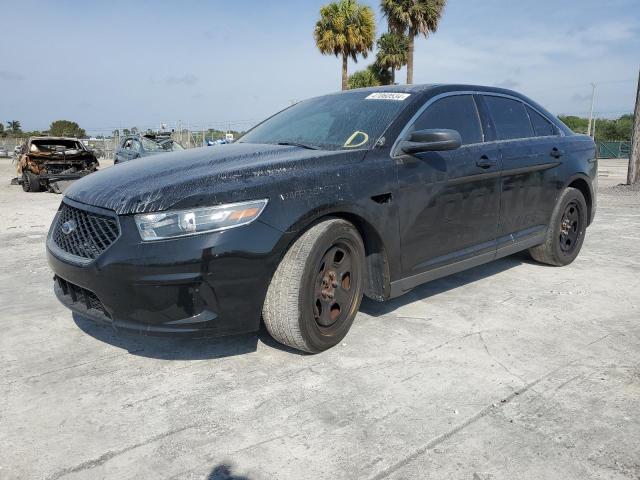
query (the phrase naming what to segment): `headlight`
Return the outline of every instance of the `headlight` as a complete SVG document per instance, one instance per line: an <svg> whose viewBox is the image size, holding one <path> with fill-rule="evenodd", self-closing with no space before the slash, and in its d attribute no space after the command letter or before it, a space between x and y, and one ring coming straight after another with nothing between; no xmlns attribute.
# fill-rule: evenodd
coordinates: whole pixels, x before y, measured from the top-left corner
<svg viewBox="0 0 640 480"><path fill-rule="evenodd" d="M154 213L140 214L134 216L137 227L143 241L148 241L171 238L224 230L248 224L257 219L264 209L268 201L267 199L220 205L211 207L183 210L178 210Z"/></svg>

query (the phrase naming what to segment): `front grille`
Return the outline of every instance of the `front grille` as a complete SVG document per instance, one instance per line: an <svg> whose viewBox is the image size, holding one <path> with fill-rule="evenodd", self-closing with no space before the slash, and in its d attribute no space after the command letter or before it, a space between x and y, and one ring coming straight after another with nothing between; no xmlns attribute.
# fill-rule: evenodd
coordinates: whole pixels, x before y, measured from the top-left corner
<svg viewBox="0 0 640 480"><path fill-rule="evenodd" d="M86 308L97 310L108 317L110 316L97 296L91 291L71 283L55 275L54 280L56 281L64 296L68 298L71 304L80 304Z"/></svg>
<svg viewBox="0 0 640 480"><path fill-rule="evenodd" d="M89 260L94 260L112 244L118 237L120 233L117 218L91 212L73 207L63 202L52 233L52 239L56 246L66 253ZM64 228L69 232L65 233Z"/></svg>
<svg viewBox="0 0 640 480"><path fill-rule="evenodd" d="M77 171L83 167L77 165L63 164L48 164L46 168L47 168L47 173L53 175L58 175L64 173L73 173Z"/></svg>

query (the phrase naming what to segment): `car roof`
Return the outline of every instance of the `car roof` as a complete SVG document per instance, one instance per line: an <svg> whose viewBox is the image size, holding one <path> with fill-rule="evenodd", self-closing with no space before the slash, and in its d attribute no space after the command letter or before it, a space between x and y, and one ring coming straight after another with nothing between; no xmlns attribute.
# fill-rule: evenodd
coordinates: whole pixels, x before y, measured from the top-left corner
<svg viewBox="0 0 640 480"><path fill-rule="evenodd" d="M336 93L359 92L369 92L374 93L378 92L401 93L422 93L437 90L441 92L452 91L476 91L494 93L500 93L515 96L522 97L523 95L517 92L507 89L498 87L468 84L453 84L423 84L401 85L391 85L353 89L343 91Z"/></svg>

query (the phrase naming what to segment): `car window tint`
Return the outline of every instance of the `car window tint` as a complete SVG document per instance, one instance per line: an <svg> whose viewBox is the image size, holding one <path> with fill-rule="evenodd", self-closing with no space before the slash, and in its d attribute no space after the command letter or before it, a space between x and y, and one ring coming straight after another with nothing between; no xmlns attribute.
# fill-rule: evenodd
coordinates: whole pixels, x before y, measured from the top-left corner
<svg viewBox="0 0 640 480"><path fill-rule="evenodd" d="M527 106L527 110L536 136L549 136L556 135L556 130L552 123L536 111L531 108L532 107Z"/></svg>
<svg viewBox="0 0 640 480"><path fill-rule="evenodd" d="M528 138L533 136L533 130L525 108L524 104L518 101L507 98L494 96L485 96L486 102L496 128L496 132L498 140L504 140L522 138Z"/></svg>
<svg viewBox="0 0 640 480"><path fill-rule="evenodd" d="M412 130L435 129L453 129L460 133L462 140L462 144L470 144L483 142L482 132L478 113L474 99L469 95L456 95L443 98L438 100L426 109L420 116L413 125Z"/></svg>

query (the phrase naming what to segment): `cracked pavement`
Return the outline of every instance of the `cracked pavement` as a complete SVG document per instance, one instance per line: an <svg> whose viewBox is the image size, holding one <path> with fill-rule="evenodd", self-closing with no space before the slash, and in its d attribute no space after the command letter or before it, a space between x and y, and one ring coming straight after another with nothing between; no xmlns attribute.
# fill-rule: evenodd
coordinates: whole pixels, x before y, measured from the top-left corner
<svg viewBox="0 0 640 480"><path fill-rule="evenodd" d="M624 181L625 162L601 161L598 211L579 258L566 268L537 265L521 254L418 287L405 296L386 303L365 301L349 335L340 346L317 356L302 355L275 344L266 333L210 340L150 338L116 334L73 315L56 301L44 252L45 232L62 197L47 193L29 194L8 184L13 171L9 160L0 160L1 325L0 350L0 479L152 478L157 479L493 479L640 479L640 192L612 187Z"/></svg>

